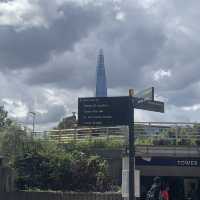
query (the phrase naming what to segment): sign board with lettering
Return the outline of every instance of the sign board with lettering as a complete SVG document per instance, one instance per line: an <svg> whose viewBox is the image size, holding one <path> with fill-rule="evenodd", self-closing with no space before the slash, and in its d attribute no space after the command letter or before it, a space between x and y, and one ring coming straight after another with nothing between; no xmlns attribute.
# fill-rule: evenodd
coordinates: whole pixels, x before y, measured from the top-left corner
<svg viewBox="0 0 200 200"><path fill-rule="evenodd" d="M151 87L146 89L141 91L140 91L134 95L135 97L144 99L145 100L149 100L154 101L154 87Z"/></svg>
<svg viewBox="0 0 200 200"><path fill-rule="evenodd" d="M100 97L80 98L78 100L78 121L79 125L86 126L109 126L128 125L129 123L129 97L127 96L124 96L120 97Z"/></svg>
<svg viewBox="0 0 200 200"><path fill-rule="evenodd" d="M136 165L140 165L155 166L171 166L188 167L200 167L200 158L195 158L173 157L150 157L148 158L136 157Z"/></svg>
<svg viewBox="0 0 200 200"><path fill-rule="evenodd" d="M164 113L164 103L160 101L144 100L143 100L140 98L136 98L138 97L134 98L135 104L135 108L138 109L146 110L151 111Z"/></svg>

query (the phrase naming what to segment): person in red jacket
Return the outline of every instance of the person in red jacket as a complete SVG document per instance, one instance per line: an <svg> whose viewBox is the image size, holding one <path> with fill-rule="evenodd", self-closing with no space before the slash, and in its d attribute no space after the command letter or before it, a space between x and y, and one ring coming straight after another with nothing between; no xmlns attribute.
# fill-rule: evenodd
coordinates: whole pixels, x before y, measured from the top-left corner
<svg viewBox="0 0 200 200"><path fill-rule="evenodd" d="M169 200L169 186L167 186L164 188L165 189L161 191L161 195L163 200Z"/></svg>

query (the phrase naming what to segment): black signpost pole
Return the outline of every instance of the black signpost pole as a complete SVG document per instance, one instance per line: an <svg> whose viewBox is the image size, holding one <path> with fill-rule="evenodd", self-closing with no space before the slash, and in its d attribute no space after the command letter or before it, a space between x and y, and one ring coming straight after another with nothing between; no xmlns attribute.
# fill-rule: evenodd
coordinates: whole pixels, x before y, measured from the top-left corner
<svg viewBox="0 0 200 200"><path fill-rule="evenodd" d="M135 178L134 169L135 163L134 165L135 160L135 156L134 141L134 109L133 94L133 90L129 90L129 200L135 200L135 186L134 188L135 182L134 184Z"/></svg>
<svg viewBox="0 0 200 200"><path fill-rule="evenodd" d="M113 97L97 97L79 98L78 103L78 117L80 125L89 126L115 126L124 125L129 126L129 186L129 200L135 200L135 152L134 121L134 109L139 109L151 111L164 113L164 103L159 101L154 101L154 88L150 88L150 89L140 92L138 97L134 96L132 88L129 91L129 96Z"/></svg>

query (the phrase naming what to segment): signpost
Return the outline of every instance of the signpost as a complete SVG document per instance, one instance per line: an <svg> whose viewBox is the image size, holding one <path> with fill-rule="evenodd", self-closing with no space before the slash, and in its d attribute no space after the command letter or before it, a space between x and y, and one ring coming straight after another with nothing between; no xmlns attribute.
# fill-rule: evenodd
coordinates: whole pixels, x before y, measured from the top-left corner
<svg viewBox="0 0 200 200"><path fill-rule="evenodd" d="M134 175L135 169L135 153L134 136L135 138L134 129L134 104L135 102L133 98L134 90L130 89L129 92L129 116L129 144L128 142L129 148L128 146L129 152L129 186L129 200L135 200L135 173Z"/></svg>
<svg viewBox="0 0 200 200"><path fill-rule="evenodd" d="M129 96L115 97L101 97L79 98L78 101L78 121L79 125L86 126L110 126L129 125L129 147L128 145L129 153L129 200L135 200L135 190L134 185L135 185L134 181L135 179L134 175L135 163L135 156L134 133L134 109L141 109L151 111L164 113L164 103L159 101L154 101L154 88L152 87L140 92L134 97L133 90L129 90Z"/></svg>
<svg viewBox="0 0 200 200"><path fill-rule="evenodd" d="M124 158L123 156L122 163L122 197L124 198L128 198L129 196L129 158L130 157L126 156ZM140 198L140 172L139 170L135 170L134 176L135 180L134 181L134 185L135 197Z"/></svg>
<svg viewBox="0 0 200 200"><path fill-rule="evenodd" d="M111 126L128 125L129 123L129 97L125 96L121 96L123 97L99 97L83 98L79 98L78 103L78 108L79 124L85 126Z"/></svg>
<svg viewBox="0 0 200 200"><path fill-rule="evenodd" d="M159 101L145 100L140 99L138 98L134 98L135 103L135 107L136 109L140 109L150 111L159 112L164 113L164 103Z"/></svg>
<svg viewBox="0 0 200 200"><path fill-rule="evenodd" d="M134 97L141 98L145 100L150 100L154 101L154 87L149 87L151 88L148 88L139 92L134 95Z"/></svg>

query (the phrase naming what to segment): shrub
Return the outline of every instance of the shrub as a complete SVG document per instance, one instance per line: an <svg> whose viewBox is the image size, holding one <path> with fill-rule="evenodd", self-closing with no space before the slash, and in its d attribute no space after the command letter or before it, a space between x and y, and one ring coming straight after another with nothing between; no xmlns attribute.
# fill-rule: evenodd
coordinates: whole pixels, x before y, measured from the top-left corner
<svg viewBox="0 0 200 200"><path fill-rule="evenodd" d="M107 170L108 166L106 161L102 159L98 156L88 156L79 151L75 151L70 153L64 153L59 151L57 155L55 152L49 155L39 152L40 153L33 151L32 153L24 154L24 156L15 160L17 161L13 164L17 171L17 177L16 184L18 189L21 190L33 189L50 190L76 191L106 191L110 190L112 184L110 178L108 177Z"/></svg>

